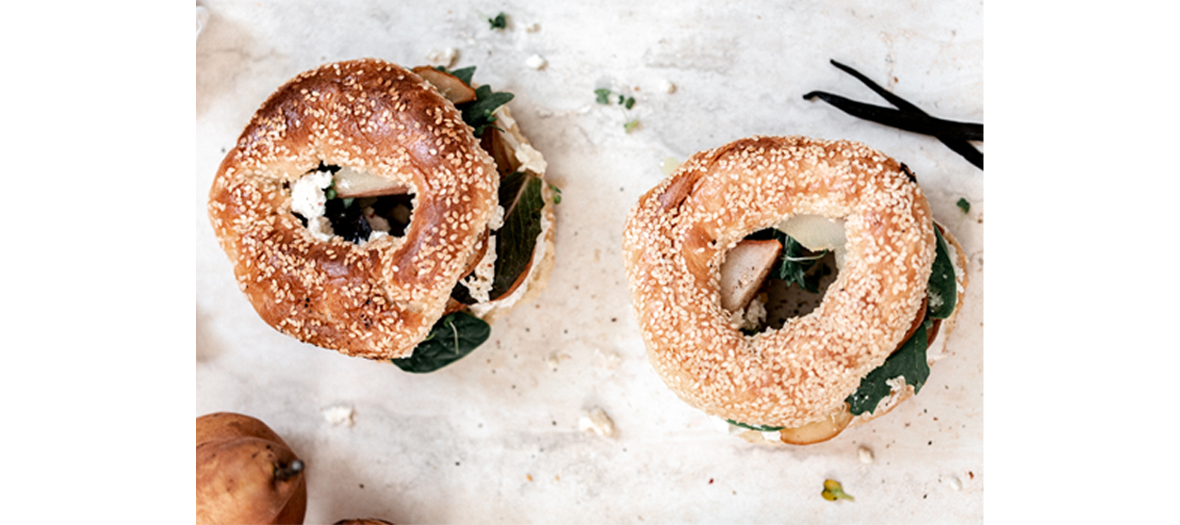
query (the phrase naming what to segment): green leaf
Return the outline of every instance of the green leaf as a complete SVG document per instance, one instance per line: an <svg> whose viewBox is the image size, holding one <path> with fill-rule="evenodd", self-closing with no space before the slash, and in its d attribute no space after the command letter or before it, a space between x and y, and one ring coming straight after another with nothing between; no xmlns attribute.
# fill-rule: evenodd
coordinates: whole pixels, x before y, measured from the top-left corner
<svg viewBox="0 0 1180 525"><path fill-rule="evenodd" d="M956 204L964 213L968 213L970 209L970 202L964 198L960 198Z"/></svg>
<svg viewBox="0 0 1180 525"><path fill-rule="evenodd" d="M748 424L742 423L726 419L729 424L744 428L761 432L772 432L781 430L786 427L778 427L755 425Z"/></svg>
<svg viewBox="0 0 1180 525"><path fill-rule="evenodd" d="M849 405L851 414L858 415L875 410L880 401L890 394L891 388L886 382L902 375L906 384L912 386L916 394L924 384L929 375L929 368L926 357L927 339L927 332L933 324L928 316L912 336L895 352L887 358L884 364L870 372L861 382L857 391L844 399Z"/></svg>
<svg viewBox="0 0 1180 525"><path fill-rule="evenodd" d="M640 123L638 119L634 119L625 123L624 126L626 133L630 133L636 129L637 129Z"/></svg>
<svg viewBox="0 0 1180 525"><path fill-rule="evenodd" d="M390 360L398 367L407 372L416 373L426 373L435 371L448 365L467 355L490 337L490 326L482 320L466 312L456 312L443 317L433 327L427 338L417 346L410 357Z"/></svg>
<svg viewBox="0 0 1180 525"><path fill-rule="evenodd" d="M449 71L443 66L436 66L435 69L454 76L462 81L470 87L473 76L477 66L471 66L457 70Z"/></svg>
<svg viewBox="0 0 1180 525"><path fill-rule="evenodd" d="M561 189L555 186L549 185L553 192L553 200L554 204L560 204L562 201L562 193Z"/></svg>
<svg viewBox="0 0 1180 525"><path fill-rule="evenodd" d="M810 275L807 273L827 252L812 253L790 236L778 230L774 230L774 237L784 246L778 261L772 269L770 275L787 282L787 286L796 283L805 290L812 293L818 293L818 283L821 276L818 272Z"/></svg>
<svg viewBox="0 0 1180 525"><path fill-rule="evenodd" d="M506 28L506 17L505 13L501 12L493 18L487 19L490 25L490 29L497 30Z"/></svg>
<svg viewBox="0 0 1180 525"><path fill-rule="evenodd" d="M517 172L502 180L500 191L500 201L505 210L504 225L497 233L495 270L493 284L489 297L494 300L507 292L521 274L529 267L541 228L541 219L544 202L542 191L543 184L540 178L524 172Z"/></svg>
<svg viewBox="0 0 1180 525"><path fill-rule="evenodd" d="M599 104L603 104L605 105L610 103L609 96L610 98L611 92L609 89L601 88L595 90L596 98L596 102Z"/></svg>
<svg viewBox="0 0 1180 525"><path fill-rule="evenodd" d="M628 97L623 103L624 107L629 110L633 107L635 103L635 99L632 97Z"/></svg>
<svg viewBox="0 0 1180 525"><path fill-rule="evenodd" d="M488 85L482 85L476 88L476 100L458 105L465 123L473 128L473 134L477 137L481 136L486 128L491 126L497 119L493 114L496 109L514 98L513 93L501 92L493 92Z"/></svg>
<svg viewBox="0 0 1180 525"><path fill-rule="evenodd" d="M927 288L929 317L940 319L948 318L954 311L958 300L957 284L955 276L955 270L949 255L949 251L944 238L936 226L936 254Z"/></svg>

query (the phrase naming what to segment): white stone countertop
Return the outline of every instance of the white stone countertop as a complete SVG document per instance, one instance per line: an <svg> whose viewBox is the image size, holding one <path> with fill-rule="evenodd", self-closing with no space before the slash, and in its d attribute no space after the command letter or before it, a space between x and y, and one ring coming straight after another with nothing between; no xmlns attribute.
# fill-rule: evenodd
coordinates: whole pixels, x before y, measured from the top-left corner
<svg viewBox="0 0 1180 525"><path fill-rule="evenodd" d="M935 116L983 123L983 2L710 2L698 0L543 2L427 1L423 2L198 2L209 14L196 46L196 415L228 410L257 416L277 431L308 464L308 524L374 516L398 523L552 522L569 523L638 522L938 523L983 521L983 173L936 140L853 118L801 94L817 89L880 105L888 105L853 78L830 65L829 58L849 64ZM547 178L564 192L557 213L557 260L545 294L494 324L491 339L470 356L432 375L410 375L389 364L347 357L292 340L262 322L239 291L205 215L206 197L219 163L259 104L279 85L304 70L335 60L375 56L407 66L426 64L432 51L457 50L456 67L477 65L476 81L516 95L510 106L521 127L549 163ZM767 447L720 434L706 415L680 402L657 377L647 360L630 302L620 248L624 217L640 195L663 178L662 162L758 133L859 140L909 165L925 190L935 217L958 237L969 257L971 286L944 359L935 365L922 392L889 415L811 447ZM611 439L578 428L579 419L596 406L606 410L619 432ZM636 97L633 110L595 104L594 89L604 87ZM825 479L837 479L856 500L829 502L819 496ZM510 17L507 30L493 32L485 20L502 11ZM866 464L857 456L859 447L871 449L875 460ZM955 206L960 197L971 203L969 214ZM351 414L351 424L332 421L339 413ZM633 118L641 124L629 134L623 124ZM546 62L539 70L529 64L534 54Z"/></svg>

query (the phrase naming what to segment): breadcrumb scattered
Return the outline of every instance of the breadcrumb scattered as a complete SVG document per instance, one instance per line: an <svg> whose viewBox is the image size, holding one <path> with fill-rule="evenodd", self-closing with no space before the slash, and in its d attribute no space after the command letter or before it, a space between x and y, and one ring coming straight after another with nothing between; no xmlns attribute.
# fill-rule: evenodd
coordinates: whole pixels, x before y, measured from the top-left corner
<svg viewBox="0 0 1180 525"><path fill-rule="evenodd" d="M858 448L857 453L859 459L861 463L868 464L873 463L874 459L874 455L871 449L862 446Z"/></svg>
<svg viewBox="0 0 1180 525"><path fill-rule="evenodd" d="M587 415L583 416L579 419L578 426L579 430L586 431L592 431L600 436L609 438L614 437L616 432L614 424L604 410L599 407L595 407L589 411Z"/></svg>
<svg viewBox="0 0 1180 525"><path fill-rule="evenodd" d="M534 54L526 60L526 65L532 69L539 70L543 68L547 65L547 61L539 55Z"/></svg>
<svg viewBox="0 0 1180 525"><path fill-rule="evenodd" d="M449 68L453 66L459 54L457 49L453 48L447 48L443 50L434 49L427 54L426 59L430 65L437 66L443 66Z"/></svg>
<svg viewBox="0 0 1180 525"><path fill-rule="evenodd" d="M337 426L342 426L351 427L354 423L353 419L354 411L351 407L341 406L335 406L323 410L322 413L326 421Z"/></svg>

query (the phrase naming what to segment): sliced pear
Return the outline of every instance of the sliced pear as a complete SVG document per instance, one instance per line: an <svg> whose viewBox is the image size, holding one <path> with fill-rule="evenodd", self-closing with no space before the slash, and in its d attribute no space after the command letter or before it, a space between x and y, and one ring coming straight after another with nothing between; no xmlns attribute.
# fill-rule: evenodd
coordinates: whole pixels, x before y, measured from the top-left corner
<svg viewBox="0 0 1180 525"><path fill-rule="evenodd" d="M833 438L845 429L853 419L846 403L840 409L820 420L797 428L780 430L780 439L785 443L797 445L807 445L822 442Z"/></svg>
<svg viewBox="0 0 1180 525"><path fill-rule="evenodd" d="M367 172L358 171L349 167L342 167L334 176L336 194L338 198L377 197L376 196L407 194L410 188L397 181L392 181Z"/></svg>
<svg viewBox="0 0 1180 525"><path fill-rule="evenodd" d="M507 177L518 169L520 164L516 159L511 150L506 143L499 130L492 128L488 128L483 134L481 138L481 148L491 155L495 163L501 178Z"/></svg>
<svg viewBox="0 0 1180 525"><path fill-rule="evenodd" d="M818 215L796 215L779 223L776 228L794 239L810 251L815 252L830 250L834 252L838 269L843 267L847 240L843 220L833 219Z"/></svg>
<svg viewBox="0 0 1180 525"><path fill-rule="evenodd" d="M444 97L456 105L476 100L476 91L460 79L448 73L425 66L414 67L412 71L434 86Z"/></svg>
<svg viewBox="0 0 1180 525"><path fill-rule="evenodd" d="M755 295L779 256L782 246L776 239L768 240L743 240L730 250L720 270L721 304L725 310L732 313L745 308Z"/></svg>

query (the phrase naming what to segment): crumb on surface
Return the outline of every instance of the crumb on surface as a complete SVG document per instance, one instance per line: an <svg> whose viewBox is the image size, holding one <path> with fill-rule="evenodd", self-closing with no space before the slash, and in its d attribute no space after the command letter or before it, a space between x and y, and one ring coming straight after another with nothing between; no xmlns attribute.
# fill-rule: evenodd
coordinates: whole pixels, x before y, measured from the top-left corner
<svg viewBox="0 0 1180 525"><path fill-rule="evenodd" d="M859 459L861 463L868 464L873 463L874 459L874 455L871 449L864 446L858 447L857 454Z"/></svg>
<svg viewBox="0 0 1180 525"><path fill-rule="evenodd" d="M437 49L433 49L426 55L426 59L429 64L433 66L443 66L447 68L451 68L457 60L459 53L457 49L452 47L441 50Z"/></svg>
<svg viewBox="0 0 1180 525"><path fill-rule="evenodd" d="M539 70L543 68L547 65L547 61L539 55L535 54L526 59L526 65L532 69Z"/></svg>
<svg viewBox="0 0 1180 525"><path fill-rule="evenodd" d="M614 437L616 433L616 429L613 422L602 408L598 407L594 407L585 415L579 418L578 425L579 430L586 431L592 431L600 436L609 438Z"/></svg>
<svg viewBox="0 0 1180 525"><path fill-rule="evenodd" d="M351 407L343 406L334 406L323 410L322 413L326 421L333 425L350 427L354 425L353 416L355 412Z"/></svg>

